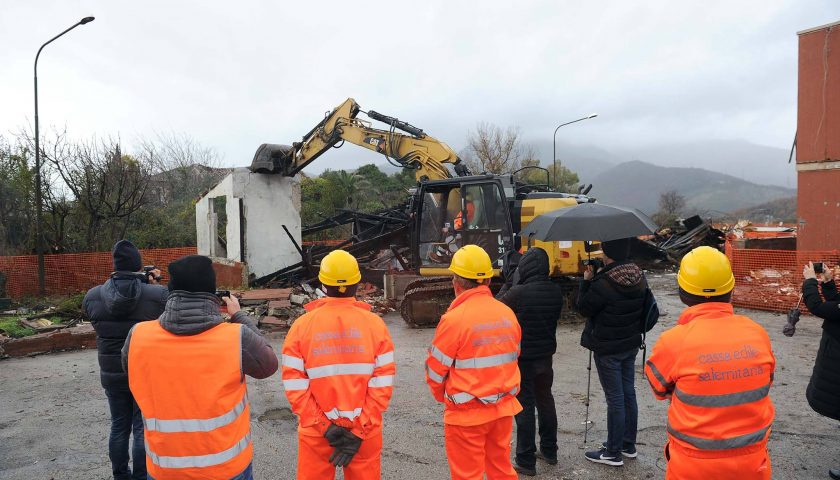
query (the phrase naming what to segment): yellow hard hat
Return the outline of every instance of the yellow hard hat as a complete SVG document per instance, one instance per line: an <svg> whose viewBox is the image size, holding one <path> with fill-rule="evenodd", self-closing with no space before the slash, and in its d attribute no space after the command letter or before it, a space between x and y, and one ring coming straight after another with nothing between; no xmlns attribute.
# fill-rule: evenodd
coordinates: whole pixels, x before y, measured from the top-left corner
<svg viewBox="0 0 840 480"><path fill-rule="evenodd" d="M357 261L351 254L343 250L334 250L324 257L320 265L319 280L323 285L332 286L347 286L359 283L361 279L361 275Z"/></svg>
<svg viewBox="0 0 840 480"><path fill-rule="evenodd" d="M481 280L491 278L493 275L492 263L490 257L484 249L476 245L464 245L453 255L449 270L460 277L477 280L482 284Z"/></svg>
<svg viewBox="0 0 840 480"><path fill-rule="evenodd" d="M694 249L682 258L677 278L679 287L686 292L693 295L705 297L719 296L728 293L733 290L735 281L728 258L723 253L709 246L702 246Z"/></svg>

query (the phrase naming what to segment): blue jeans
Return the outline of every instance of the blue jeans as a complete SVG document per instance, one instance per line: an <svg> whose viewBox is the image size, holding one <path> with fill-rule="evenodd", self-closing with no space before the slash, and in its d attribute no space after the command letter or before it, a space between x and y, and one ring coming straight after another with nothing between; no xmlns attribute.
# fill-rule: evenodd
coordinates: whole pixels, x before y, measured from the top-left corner
<svg viewBox="0 0 840 480"><path fill-rule="evenodd" d="M253 475L252 464L249 464L247 468L242 472L229 480L253 480ZM154 480L150 475L147 480Z"/></svg>
<svg viewBox="0 0 840 480"><path fill-rule="evenodd" d="M112 472L115 480L146 480L146 463L144 443L144 430L141 413L129 389L124 387L113 387L105 389L111 415L111 427L109 439L109 456L112 466ZM131 451L131 456L133 460L133 471L129 466L129 440L133 433L133 443Z"/></svg>
<svg viewBox="0 0 840 480"><path fill-rule="evenodd" d="M636 442L638 413L634 381L635 360L639 348L633 348L632 350L615 354L601 355L595 353L594 358L600 381L607 400L607 450L610 455L620 455L621 450L634 446Z"/></svg>

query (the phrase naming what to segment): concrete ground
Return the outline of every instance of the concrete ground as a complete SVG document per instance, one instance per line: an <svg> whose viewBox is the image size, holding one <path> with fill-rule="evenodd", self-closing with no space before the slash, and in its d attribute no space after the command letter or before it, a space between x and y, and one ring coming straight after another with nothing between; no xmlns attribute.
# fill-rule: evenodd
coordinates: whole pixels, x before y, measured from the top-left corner
<svg viewBox="0 0 840 480"><path fill-rule="evenodd" d="M76 351L0 362L0 479L108 479L110 471L106 448L109 417L106 400L99 383L95 351ZM772 396L777 410L770 446L775 479L826 479L828 467L840 467L837 446L840 442L839 425L812 412L804 397L821 334L819 323L811 317L803 317L795 338L781 336L785 316L760 312L743 312L761 323L771 335L778 363ZM664 478L663 444L665 440L666 402L656 402L642 376L636 378L640 409L638 459L626 461L622 469L593 464L584 459L583 430L587 376L587 351L578 345L581 325L561 325L558 329L558 352L554 359L555 380L553 389L559 413L559 466L538 463L538 478L553 479L621 478L626 479ZM385 316L396 345L398 372L394 397L385 418L383 462L383 478L422 479L449 478L443 443L442 407L434 402L423 381L423 362L434 331L407 329L397 314ZM296 456L296 421L283 394L279 374L260 382L249 379L256 478L294 479ZM650 275L664 317L650 335L650 346L664 328L673 325L682 307L674 290L674 275ZM591 416L594 421L587 448L605 439L605 402L597 377L593 374ZM283 338L273 338L272 343L278 353Z"/></svg>

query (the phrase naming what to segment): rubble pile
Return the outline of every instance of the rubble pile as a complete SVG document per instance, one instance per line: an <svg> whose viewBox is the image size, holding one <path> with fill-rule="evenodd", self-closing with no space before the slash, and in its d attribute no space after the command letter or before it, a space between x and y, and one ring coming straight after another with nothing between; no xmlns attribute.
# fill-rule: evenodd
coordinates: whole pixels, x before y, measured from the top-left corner
<svg viewBox="0 0 840 480"><path fill-rule="evenodd" d="M724 232L714 227L696 215L685 219L678 225L660 230L655 237L654 244L659 248L666 252L669 257L678 261L691 250L700 246L709 246L723 251L726 239Z"/></svg>
<svg viewBox="0 0 840 480"><path fill-rule="evenodd" d="M291 288L260 289L232 292L239 300L242 310L258 319L258 325L260 329L268 332L285 330L289 328L297 318L305 313L304 305L316 299L324 296L323 292L313 288L308 284L304 283ZM394 302L386 299L382 290L375 285L363 281L357 288L357 298L372 305L372 311L379 314L391 313L397 309Z"/></svg>
<svg viewBox="0 0 840 480"><path fill-rule="evenodd" d="M694 248L701 246L709 246L723 251L726 240L726 234L696 215L659 229L654 236L638 240L632 247L632 252L633 257L643 263L646 268L656 269L658 264L677 265L684 255Z"/></svg>

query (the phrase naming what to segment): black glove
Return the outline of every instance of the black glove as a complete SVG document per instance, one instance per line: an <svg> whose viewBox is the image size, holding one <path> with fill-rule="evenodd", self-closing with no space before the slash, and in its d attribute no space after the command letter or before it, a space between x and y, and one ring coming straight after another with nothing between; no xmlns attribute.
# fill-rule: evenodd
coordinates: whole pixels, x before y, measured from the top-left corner
<svg viewBox="0 0 840 480"><path fill-rule="evenodd" d="M787 318L787 322L783 329L783 334L788 337L792 337L796 331L796 325L800 318L801 313L798 307L791 309L788 313Z"/></svg>
<svg viewBox="0 0 840 480"><path fill-rule="evenodd" d="M344 437L343 433L346 429L335 424L330 424L325 433L324 436L328 441L329 445L333 447L337 447L341 445Z"/></svg>
<svg viewBox="0 0 840 480"><path fill-rule="evenodd" d="M344 467L348 465L358 451L362 443L362 439L353 434L350 430L344 428L338 427L341 431L341 436L336 445L332 445L335 449L329 459L330 463L337 467Z"/></svg>

